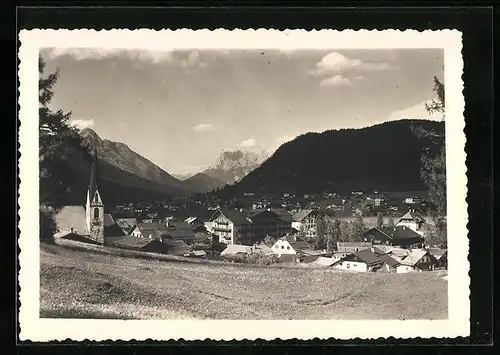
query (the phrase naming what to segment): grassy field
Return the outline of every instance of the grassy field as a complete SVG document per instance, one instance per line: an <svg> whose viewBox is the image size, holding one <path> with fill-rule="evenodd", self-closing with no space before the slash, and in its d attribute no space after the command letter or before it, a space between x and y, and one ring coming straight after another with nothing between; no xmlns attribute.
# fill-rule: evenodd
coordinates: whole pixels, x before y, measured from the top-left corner
<svg viewBox="0 0 500 355"><path fill-rule="evenodd" d="M408 274L352 273L324 269L289 267L267 267L243 265L227 265L219 262L205 263L181 262L173 257L164 257L159 261L151 254L145 258L139 258L135 254L94 246L82 246L77 241L63 245L41 245L40 317L144 319L442 319L447 318L447 283L442 272L432 272Z"/></svg>

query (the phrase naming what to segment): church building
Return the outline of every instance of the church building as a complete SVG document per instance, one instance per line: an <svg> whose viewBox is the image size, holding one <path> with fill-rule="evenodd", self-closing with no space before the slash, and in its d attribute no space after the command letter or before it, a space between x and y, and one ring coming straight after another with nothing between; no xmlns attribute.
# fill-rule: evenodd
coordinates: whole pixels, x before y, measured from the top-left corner
<svg viewBox="0 0 500 355"><path fill-rule="evenodd" d="M60 211L56 214L55 219L58 231L54 236L56 238L63 238L84 240L88 239L98 244L109 244L112 239L126 235L123 231L115 222L112 215L104 212L104 204L98 186L99 173L98 166L97 151L95 151L90 177L90 181L88 187L85 207L81 205L67 206L63 206Z"/></svg>

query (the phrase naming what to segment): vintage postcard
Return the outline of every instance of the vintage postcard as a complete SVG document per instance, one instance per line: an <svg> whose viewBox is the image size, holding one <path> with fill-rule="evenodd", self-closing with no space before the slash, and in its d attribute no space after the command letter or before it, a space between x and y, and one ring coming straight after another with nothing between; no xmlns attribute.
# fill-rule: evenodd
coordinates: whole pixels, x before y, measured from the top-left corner
<svg viewBox="0 0 500 355"><path fill-rule="evenodd" d="M66 340L189 340L407 338L469 336L469 286L467 190L461 32L454 30L431 31L231 30L109 30L21 30L20 35L19 64L19 189L20 339L35 341Z"/></svg>

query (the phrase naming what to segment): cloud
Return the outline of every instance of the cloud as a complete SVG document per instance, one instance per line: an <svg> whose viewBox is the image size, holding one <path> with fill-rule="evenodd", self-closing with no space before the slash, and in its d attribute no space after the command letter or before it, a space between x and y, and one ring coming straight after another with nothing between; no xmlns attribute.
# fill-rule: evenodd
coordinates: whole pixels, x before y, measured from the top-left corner
<svg viewBox="0 0 500 355"><path fill-rule="evenodd" d="M358 59L351 59L344 55L337 52L331 52L323 57L320 61L316 63L316 68L309 72L313 75L319 76L327 74L340 73L350 70L357 69L355 70L376 71L383 71L396 69L396 67L389 63L383 62L365 62Z"/></svg>
<svg viewBox="0 0 500 355"><path fill-rule="evenodd" d="M393 111L389 116L389 120L412 119L423 119L440 120L444 117L441 113L436 113L430 114L427 112L425 104L431 100L425 100L421 102L414 105L401 110Z"/></svg>
<svg viewBox="0 0 500 355"><path fill-rule="evenodd" d="M92 119L75 119L77 120L72 120L71 119L70 124L79 129L90 128L94 126L94 120Z"/></svg>
<svg viewBox="0 0 500 355"><path fill-rule="evenodd" d="M343 86L352 85L353 83L350 79L341 75L336 75L334 76L325 78L320 82L320 86Z"/></svg>
<svg viewBox="0 0 500 355"><path fill-rule="evenodd" d="M240 147L244 147L247 148L252 147L256 145L256 139L252 138L250 138L243 141L239 144Z"/></svg>
<svg viewBox="0 0 500 355"><path fill-rule="evenodd" d="M215 129L215 127L211 124L199 124L191 128L195 131L198 132L214 131Z"/></svg>
<svg viewBox="0 0 500 355"><path fill-rule="evenodd" d="M108 58L125 57L134 60L144 62L154 63L154 64L167 61L173 61L172 51L168 50L156 51L144 50L132 50L116 48L50 48L47 53L47 58L54 59L59 57L68 56L76 60L99 60Z"/></svg>

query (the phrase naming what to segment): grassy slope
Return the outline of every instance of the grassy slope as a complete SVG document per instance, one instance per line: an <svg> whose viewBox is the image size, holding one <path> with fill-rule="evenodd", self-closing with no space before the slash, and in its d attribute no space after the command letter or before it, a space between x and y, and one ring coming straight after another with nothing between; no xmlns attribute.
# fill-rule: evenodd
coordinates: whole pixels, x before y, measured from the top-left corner
<svg viewBox="0 0 500 355"><path fill-rule="evenodd" d="M404 274L350 273L324 269L266 267L193 263L181 263L176 261L143 259L114 255L113 251L105 253L77 249L62 245L41 245L41 317L148 319L208 318L213 319L439 319L447 317L447 283L438 272Z"/></svg>

